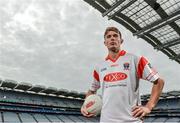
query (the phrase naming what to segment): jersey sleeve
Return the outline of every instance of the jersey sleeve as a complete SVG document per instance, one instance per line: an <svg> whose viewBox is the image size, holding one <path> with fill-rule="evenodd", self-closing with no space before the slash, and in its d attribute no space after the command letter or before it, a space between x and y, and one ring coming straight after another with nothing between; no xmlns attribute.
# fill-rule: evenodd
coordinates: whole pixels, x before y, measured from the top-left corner
<svg viewBox="0 0 180 123"><path fill-rule="evenodd" d="M95 91L97 91L100 87L100 83L99 70L98 71L97 66L95 70L94 68L93 75L93 81L91 85L90 90Z"/></svg>
<svg viewBox="0 0 180 123"><path fill-rule="evenodd" d="M137 69L137 74L139 79L142 79L152 82L156 81L159 77L159 75L157 71L153 68L149 62L145 57L142 56L138 58Z"/></svg>

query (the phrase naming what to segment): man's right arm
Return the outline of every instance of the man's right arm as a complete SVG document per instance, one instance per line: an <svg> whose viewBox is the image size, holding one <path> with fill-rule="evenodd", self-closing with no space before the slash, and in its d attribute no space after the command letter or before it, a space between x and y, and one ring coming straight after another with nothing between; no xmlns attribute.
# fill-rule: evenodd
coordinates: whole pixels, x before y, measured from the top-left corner
<svg viewBox="0 0 180 123"><path fill-rule="evenodd" d="M96 94L97 91L100 87L100 81L97 67L93 72L93 76L94 80L92 83L90 88L86 94L85 98L86 98L91 95L94 94ZM95 114L89 114L87 111L86 106L85 108L82 104L81 111L81 112L84 116L89 117L93 116Z"/></svg>
<svg viewBox="0 0 180 123"><path fill-rule="evenodd" d="M88 90L88 92L87 92L85 97L86 99L89 95L96 94L96 91Z"/></svg>

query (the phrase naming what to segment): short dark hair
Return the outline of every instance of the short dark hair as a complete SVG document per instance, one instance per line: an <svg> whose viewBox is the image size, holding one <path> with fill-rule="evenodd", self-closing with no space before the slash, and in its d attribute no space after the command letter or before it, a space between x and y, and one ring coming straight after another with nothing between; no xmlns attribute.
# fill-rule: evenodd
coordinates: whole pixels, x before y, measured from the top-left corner
<svg viewBox="0 0 180 123"><path fill-rule="evenodd" d="M109 31L113 31L119 34L121 38L121 33L118 28L114 27L107 27L104 33L104 39L106 35Z"/></svg>

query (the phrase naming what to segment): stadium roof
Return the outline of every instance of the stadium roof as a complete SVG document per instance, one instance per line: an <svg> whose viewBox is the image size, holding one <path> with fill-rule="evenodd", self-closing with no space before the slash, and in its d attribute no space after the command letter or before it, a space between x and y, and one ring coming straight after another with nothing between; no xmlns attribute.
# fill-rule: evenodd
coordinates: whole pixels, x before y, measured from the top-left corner
<svg viewBox="0 0 180 123"><path fill-rule="evenodd" d="M32 87L32 84L24 82L22 82L16 86L15 89L17 89L26 91Z"/></svg>
<svg viewBox="0 0 180 123"><path fill-rule="evenodd" d="M176 62L180 63L180 0L83 0L101 12L103 17L106 16L110 19L111 19L121 24L127 28L129 30L136 36L143 39L153 46L155 50L161 51L165 54L171 59L176 61Z"/></svg>
<svg viewBox="0 0 180 123"><path fill-rule="evenodd" d="M32 84L24 82L18 83L17 81L8 79L2 80L0 77L0 88L6 89L7 88L13 90L18 90L28 92L38 93L51 94L58 96L63 96L68 97L79 98L84 99L85 95L85 93L81 92L80 93L76 91L69 91L65 89L59 89L52 87L48 87L46 88L45 86L41 85L35 85L33 86Z"/></svg>
<svg viewBox="0 0 180 123"><path fill-rule="evenodd" d="M13 80L6 79L2 82L1 87L5 87L13 89L14 88L17 86L17 82Z"/></svg>

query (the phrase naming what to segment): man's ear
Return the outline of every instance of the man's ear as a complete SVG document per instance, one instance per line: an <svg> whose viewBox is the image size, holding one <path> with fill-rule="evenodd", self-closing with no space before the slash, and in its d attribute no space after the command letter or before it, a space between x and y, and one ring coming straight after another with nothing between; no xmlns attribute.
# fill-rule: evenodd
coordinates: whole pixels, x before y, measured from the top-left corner
<svg viewBox="0 0 180 123"><path fill-rule="evenodd" d="M124 41L123 38L122 40L121 38L121 45Z"/></svg>
<svg viewBox="0 0 180 123"><path fill-rule="evenodd" d="M104 45L107 46L106 43L106 41L104 41Z"/></svg>

